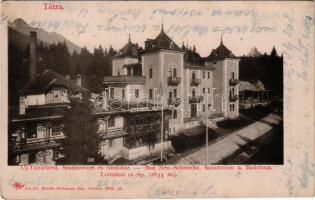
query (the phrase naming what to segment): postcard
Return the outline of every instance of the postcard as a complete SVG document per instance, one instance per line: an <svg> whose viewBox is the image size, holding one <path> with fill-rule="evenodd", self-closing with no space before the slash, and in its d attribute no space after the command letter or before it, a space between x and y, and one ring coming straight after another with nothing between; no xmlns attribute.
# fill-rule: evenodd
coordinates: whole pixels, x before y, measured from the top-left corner
<svg viewBox="0 0 315 200"><path fill-rule="evenodd" d="M272 197L313 196L315 191L314 104L314 3L310 1L266 1L162 1L3 1L1 11L1 189L2 198L7 199L163 198L257 197Z"/></svg>

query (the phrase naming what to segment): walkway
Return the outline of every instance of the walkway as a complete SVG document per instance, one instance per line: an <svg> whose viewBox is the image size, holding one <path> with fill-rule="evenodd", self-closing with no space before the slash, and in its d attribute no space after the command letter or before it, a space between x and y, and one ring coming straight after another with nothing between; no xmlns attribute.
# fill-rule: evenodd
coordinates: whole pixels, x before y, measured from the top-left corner
<svg viewBox="0 0 315 200"><path fill-rule="evenodd" d="M209 155L209 163L207 163L206 154L206 149L205 147L191 154L186 156L178 161L176 164L188 165L195 164L216 164L225 159L231 156L235 153L240 150L240 148L250 142L254 141L267 133L273 129L273 125L280 125L282 118L274 114L270 114L259 121L258 121L248 126L229 135L214 143L209 145L208 149Z"/></svg>

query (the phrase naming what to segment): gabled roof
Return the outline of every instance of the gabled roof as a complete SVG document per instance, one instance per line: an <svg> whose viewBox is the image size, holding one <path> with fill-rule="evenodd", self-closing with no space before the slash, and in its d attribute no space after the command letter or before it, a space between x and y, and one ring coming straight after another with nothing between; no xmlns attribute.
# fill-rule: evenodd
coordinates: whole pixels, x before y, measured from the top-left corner
<svg viewBox="0 0 315 200"><path fill-rule="evenodd" d="M35 78L34 80L29 83L22 89L22 93L25 95L30 94L39 94L44 93L48 91L53 87L59 86L62 87L70 88L70 85L68 80L63 76L53 71L48 69L49 70L46 70Z"/></svg>
<svg viewBox="0 0 315 200"><path fill-rule="evenodd" d="M222 37L221 40L220 44L217 48L212 50L210 55L205 59L209 61L213 61L224 60L226 58L236 58L236 56L223 44Z"/></svg>

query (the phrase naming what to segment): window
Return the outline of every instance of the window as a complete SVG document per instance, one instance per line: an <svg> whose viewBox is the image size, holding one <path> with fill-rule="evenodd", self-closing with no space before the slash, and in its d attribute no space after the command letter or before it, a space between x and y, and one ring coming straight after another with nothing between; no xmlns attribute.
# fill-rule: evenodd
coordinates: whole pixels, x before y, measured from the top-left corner
<svg viewBox="0 0 315 200"><path fill-rule="evenodd" d="M203 94L205 94L205 88L203 88L202 92L203 90Z"/></svg>
<svg viewBox="0 0 315 200"><path fill-rule="evenodd" d="M210 72L208 72L208 79L210 79Z"/></svg>
<svg viewBox="0 0 315 200"><path fill-rule="evenodd" d="M29 156L29 161L30 165L31 163L35 163L36 161L36 154L34 153L30 153Z"/></svg>
<svg viewBox="0 0 315 200"><path fill-rule="evenodd" d="M169 91L169 99L172 99L172 93L173 92Z"/></svg>
<svg viewBox="0 0 315 200"><path fill-rule="evenodd" d="M176 68L173 68L173 77L177 77L177 73Z"/></svg>
<svg viewBox="0 0 315 200"><path fill-rule="evenodd" d="M177 110L173 110L173 119L177 119Z"/></svg>
<svg viewBox="0 0 315 200"><path fill-rule="evenodd" d="M205 71L203 71L203 79L205 79Z"/></svg>
<svg viewBox="0 0 315 200"><path fill-rule="evenodd" d="M234 111L235 109L235 108L234 104L230 104L230 111Z"/></svg>
<svg viewBox="0 0 315 200"><path fill-rule="evenodd" d="M113 146L113 140L109 140L109 147L112 148Z"/></svg>
<svg viewBox="0 0 315 200"><path fill-rule="evenodd" d="M120 71L119 72L118 70L117 75L120 76Z"/></svg>
<svg viewBox="0 0 315 200"><path fill-rule="evenodd" d="M208 110L212 109L211 108L211 104L208 104Z"/></svg>
<svg viewBox="0 0 315 200"><path fill-rule="evenodd" d="M56 150L53 151L53 156L54 160L57 160L59 157L59 152Z"/></svg>
<svg viewBox="0 0 315 200"><path fill-rule="evenodd" d="M192 96L195 96L195 89L193 87L192 92Z"/></svg>
<svg viewBox="0 0 315 200"><path fill-rule="evenodd" d="M177 89L174 89L174 97L177 97Z"/></svg>
<svg viewBox="0 0 315 200"><path fill-rule="evenodd" d="M125 89L122 89L122 97L124 100L125 96Z"/></svg>
<svg viewBox="0 0 315 200"><path fill-rule="evenodd" d="M115 118L114 117L110 117L108 120L108 127L114 127L115 125Z"/></svg>
<svg viewBox="0 0 315 200"><path fill-rule="evenodd" d="M153 74L153 69L151 68L149 68L149 78L152 78Z"/></svg>
<svg viewBox="0 0 315 200"><path fill-rule="evenodd" d="M37 138L37 128L35 127L29 127L27 130L27 136L26 134L27 138L28 139Z"/></svg>
<svg viewBox="0 0 315 200"><path fill-rule="evenodd" d="M234 72L231 72L230 74L230 78L233 79L234 79L235 75L234 77Z"/></svg>
<svg viewBox="0 0 315 200"><path fill-rule="evenodd" d="M139 96L139 89L135 89L135 98L138 98Z"/></svg>
<svg viewBox="0 0 315 200"><path fill-rule="evenodd" d="M230 89L230 97L233 97L235 93L234 91L234 87L233 87L231 88Z"/></svg>
<svg viewBox="0 0 315 200"><path fill-rule="evenodd" d="M210 94L210 88L208 88L208 94Z"/></svg>
<svg viewBox="0 0 315 200"><path fill-rule="evenodd" d="M52 136L59 135L62 129L61 130L61 126L57 125L53 125L55 126L52 126Z"/></svg>
<svg viewBox="0 0 315 200"><path fill-rule="evenodd" d="M192 71L192 78L194 81L196 77L195 72L196 71Z"/></svg>
<svg viewBox="0 0 315 200"><path fill-rule="evenodd" d="M110 88L110 98L112 98L113 100L114 96L114 88Z"/></svg>
<svg viewBox="0 0 315 200"><path fill-rule="evenodd" d="M149 99L153 99L153 90L151 89L149 89Z"/></svg>
<svg viewBox="0 0 315 200"><path fill-rule="evenodd" d="M205 104L203 104L203 112L205 112Z"/></svg>
<svg viewBox="0 0 315 200"><path fill-rule="evenodd" d="M172 68L169 68L168 74L169 72L169 77L172 77L173 72L172 74Z"/></svg>

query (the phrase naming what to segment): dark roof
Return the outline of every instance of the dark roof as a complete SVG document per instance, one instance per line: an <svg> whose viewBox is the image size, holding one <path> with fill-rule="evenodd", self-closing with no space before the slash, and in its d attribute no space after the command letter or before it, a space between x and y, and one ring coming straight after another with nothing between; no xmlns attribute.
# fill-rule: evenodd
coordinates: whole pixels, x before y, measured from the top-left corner
<svg viewBox="0 0 315 200"><path fill-rule="evenodd" d="M212 50L210 55L205 59L209 61L213 61L224 60L226 58L236 58L236 56L223 44L222 37L221 40L220 44L217 48Z"/></svg>
<svg viewBox="0 0 315 200"><path fill-rule="evenodd" d="M53 87L59 86L69 88L70 86L69 81L63 76L51 70L45 70L44 72L38 75L37 76L36 78L29 83L22 89L22 93L25 95L30 94L39 94L47 92L47 91Z"/></svg>
<svg viewBox="0 0 315 200"><path fill-rule="evenodd" d="M130 35L128 41L125 45L124 45L122 49L120 49L119 54L115 57L138 57L139 53L139 45L137 44L132 43L130 37Z"/></svg>
<svg viewBox="0 0 315 200"><path fill-rule="evenodd" d="M164 31L163 24L162 27L160 34L154 39L147 39L147 41L145 43L145 50L156 49L166 49L177 50L181 50L178 46Z"/></svg>
<svg viewBox="0 0 315 200"><path fill-rule="evenodd" d="M185 53L184 58L185 64L196 65L203 66L205 63L204 59L195 51L190 50Z"/></svg>
<svg viewBox="0 0 315 200"><path fill-rule="evenodd" d="M70 81L70 80L65 79L67 78L62 75L57 73L52 70L48 69L49 70L46 70L42 73L36 76L36 78L25 86L22 90L22 94L24 95L35 94L40 94L45 93L51 89L51 88L59 86L60 87L64 87L70 90L74 93L88 92L88 90L82 86L78 86Z"/></svg>

